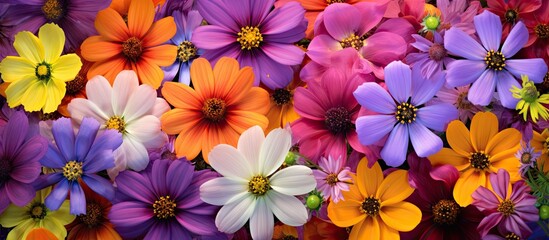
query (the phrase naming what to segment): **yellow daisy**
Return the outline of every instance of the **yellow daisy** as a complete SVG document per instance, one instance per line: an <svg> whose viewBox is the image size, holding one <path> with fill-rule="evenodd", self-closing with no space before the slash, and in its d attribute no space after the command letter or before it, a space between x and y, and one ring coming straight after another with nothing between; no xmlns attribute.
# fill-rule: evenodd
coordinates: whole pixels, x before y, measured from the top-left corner
<svg viewBox="0 0 549 240"><path fill-rule="evenodd" d="M549 113L547 108L542 104L549 104L549 94L544 94L540 96L540 94L534 84L534 82L530 81L526 75L522 75L522 88L520 89L514 85L511 90L511 91L514 98L519 99L519 101L516 106L516 110L520 110L519 114L523 115L525 121L526 121L528 113L529 112L533 121L536 123L540 115L542 119L547 120L549 117Z"/></svg>
<svg viewBox="0 0 549 240"><path fill-rule="evenodd" d="M9 106L13 108L20 105L24 106L25 110L30 112L42 110L45 113L50 113L55 111L60 103L66 92L66 82L73 80L79 71L82 65L80 58L75 54L69 54L61 56L65 42L65 35L62 29L56 24L50 23L42 26L39 30L38 37L28 31L24 31L17 33L15 37L14 46L19 56L7 56L0 64L0 73L3 80L9 84L5 92Z"/></svg>

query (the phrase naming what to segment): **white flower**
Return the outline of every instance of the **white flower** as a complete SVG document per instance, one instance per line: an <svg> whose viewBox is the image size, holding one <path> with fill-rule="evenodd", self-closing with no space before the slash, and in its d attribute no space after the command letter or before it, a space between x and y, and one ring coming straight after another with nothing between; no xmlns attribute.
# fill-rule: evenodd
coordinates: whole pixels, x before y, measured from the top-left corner
<svg viewBox="0 0 549 240"><path fill-rule="evenodd" d="M84 117L93 117L101 123L101 129L115 129L123 134L123 143L115 152L115 168L109 170L109 175L113 177L127 168L139 171L144 169L149 161L147 149L162 147L168 140L167 135L161 131L159 117L170 108L165 100L157 97L156 91L148 85L140 85L135 71L123 70L116 77L112 87L107 79L98 75L89 80L86 86L87 99L79 98L74 98L68 106L69 111L73 120L80 124Z"/></svg>
<svg viewBox="0 0 549 240"><path fill-rule="evenodd" d="M239 139L237 148L222 143L214 148L209 154L210 165L224 177L209 180L200 186L200 196L203 201L215 205L223 205L216 217L215 223L220 232L233 233L239 230L250 218L250 226L251 234L254 239L272 239L274 224L273 214L281 221L287 225L298 226L305 224L308 218L308 213L302 202L292 195L303 195L313 190L317 185L310 168L298 165L287 167L275 173L283 163L286 156L291 146L291 135L288 130L276 129L270 132L266 138L260 126L254 126L243 133Z"/></svg>

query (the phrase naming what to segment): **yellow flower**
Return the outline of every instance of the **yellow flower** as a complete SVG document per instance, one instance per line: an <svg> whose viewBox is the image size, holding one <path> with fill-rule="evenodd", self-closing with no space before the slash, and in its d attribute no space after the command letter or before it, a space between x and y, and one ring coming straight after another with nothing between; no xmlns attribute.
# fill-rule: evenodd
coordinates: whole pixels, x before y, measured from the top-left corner
<svg viewBox="0 0 549 240"><path fill-rule="evenodd" d="M513 97L520 100L516 106L516 110L520 110L519 114L523 114L525 122L529 111L533 121L536 123L540 115L546 121L549 117L549 113L547 109L543 104L549 104L549 94L544 94L540 96L540 94L534 84L534 82L530 81L526 75L522 75L522 90L515 86L513 86L511 90Z"/></svg>
<svg viewBox="0 0 549 240"><path fill-rule="evenodd" d="M26 111L39 111L41 108L44 113L50 113L55 111L60 103L66 92L65 82L73 80L79 71L82 65L79 57L75 54L69 54L60 56L63 50L65 42L65 35L61 28L55 24L51 23L42 26L39 30L38 37L27 31L23 31L16 34L14 44L16 50L20 56L7 56L0 64L0 72L3 80L10 84L5 91L8 103L11 108L21 105L23 105Z"/></svg>
<svg viewBox="0 0 549 240"><path fill-rule="evenodd" d="M35 229L43 228L54 234L59 239L65 239L67 232L64 226L65 225L72 222L76 217L69 213L69 200L65 200L57 211L51 211L45 207L44 200L51 190L51 186L40 191L38 191L35 197L27 206L21 207L11 204L0 216L0 225L6 228L16 227L9 232L6 240L12 240L27 239L28 234L30 233Z"/></svg>
<svg viewBox="0 0 549 240"><path fill-rule="evenodd" d="M337 202L339 203L330 202L327 209L330 220L336 225L340 227L348 227L353 226L349 238L350 240L381 239L391 239L396 240L400 239L399 231L407 232L415 228L419 223L422 217L422 213L418 207L404 200L410 196L415 190L409 186L407 170L397 170L384 177L381 168L377 162L370 168L367 167L368 161L364 157L359 163L355 180L356 184L350 185L350 191L343 191L344 200Z"/></svg>

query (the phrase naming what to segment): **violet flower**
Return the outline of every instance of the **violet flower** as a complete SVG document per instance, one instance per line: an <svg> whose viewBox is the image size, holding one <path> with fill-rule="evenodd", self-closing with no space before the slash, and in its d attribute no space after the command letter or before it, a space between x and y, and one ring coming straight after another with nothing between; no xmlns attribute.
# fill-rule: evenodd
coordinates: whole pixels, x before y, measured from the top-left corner
<svg viewBox="0 0 549 240"><path fill-rule="evenodd" d="M343 200L343 196L340 191L349 191L349 186L352 182L350 174L350 168L345 166L347 161L341 159L341 156L337 159L333 158L330 156L327 158L321 157L319 164L320 169L313 170L313 174L317 182L317 189L321 192L323 197L325 201L331 200L336 203L340 200Z"/></svg>
<svg viewBox="0 0 549 240"><path fill-rule="evenodd" d="M405 59L408 64L412 67L419 67L424 75L428 78L433 77L436 73L440 73L448 64L455 59L448 57L446 49L444 47L444 40L441 34L437 32L433 32L434 38L434 43L421 36L416 34L412 35L412 36L416 41L410 44L421 52L415 53L411 53L407 55Z"/></svg>

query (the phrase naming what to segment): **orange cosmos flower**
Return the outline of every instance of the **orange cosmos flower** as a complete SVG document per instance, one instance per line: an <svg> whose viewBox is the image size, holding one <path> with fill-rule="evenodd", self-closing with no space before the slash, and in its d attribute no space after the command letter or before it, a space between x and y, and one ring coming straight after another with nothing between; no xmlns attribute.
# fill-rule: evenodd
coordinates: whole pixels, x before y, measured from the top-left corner
<svg viewBox="0 0 549 240"><path fill-rule="evenodd" d="M191 66L190 71L191 79L194 89L184 84L172 82L165 83L162 89L162 93L166 100L175 108L165 113L161 118L162 130L169 134L178 134L175 143L175 149L177 157L186 157L190 160L194 159L201 150L206 163L208 154L214 146L223 143L235 146L241 133L255 125L259 125L263 130L268 126L268 120L265 116L269 108L269 95L265 90L259 87L253 87L254 77L252 68L246 67L241 69L237 61L231 58L223 57L218 61L213 70L209 62L202 58L196 59Z"/></svg>
<svg viewBox="0 0 549 240"><path fill-rule="evenodd" d="M534 131L532 140L530 142L531 146L537 151L541 152L541 156L540 157L537 161L538 167L543 170L544 174L545 173L549 172L549 129L544 129L541 134L535 131Z"/></svg>
<svg viewBox="0 0 549 240"><path fill-rule="evenodd" d="M26 238L26 240L57 240L57 237L52 233L48 230L44 228L37 228L30 231Z"/></svg>
<svg viewBox="0 0 549 240"><path fill-rule="evenodd" d="M400 239L399 231L410 231L418 225L422 217L422 213L418 207L404 200L410 196L414 190L408 183L408 173L404 170L397 170L384 177L382 170L377 161L371 168L368 168L368 160L364 157L359 163L355 180L356 184L350 185L350 190L342 192L345 199L336 203L330 202L328 206L328 216L333 223L340 227L348 227L353 226L349 238L350 240L381 239L392 239L396 240Z"/></svg>
<svg viewBox="0 0 549 240"><path fill-rule="evenodd" d="M493 113L487 112L479 112L473 117L469 131L462 121L456 120L452 121L448 126L446 134L447 141L451 148L445 148L428 158L433 166L445 164L453 165L460 172L460 176L455 185L453 193L454 198L459 205L464 207L470 204L473 200L471 196L474 191L480 186L491 188L488 179L489 173L496 173L499 169L504 168L509 172L511 181L513 183L521 179L519 171L520 163L514 154L520 149L521 133L517 130L511 127L498 133L498 119Z"/></svg>
<svg viewBox="0 0 549 240"><path fill-rule="evenodd" d="M155 8L152 0L132 0L129 6L126 24L122 15L110 7L99 12L95 22L95 26L100 35L90 37L82 43L82 55L87 61L95 62L88 72L88 78L98 75L102 75L112 83L117 74L123 70L132 70L136 72L141 82L150 85L155 89L159 87L164 76L160 66L169 66L175 61L177 53L177 47L173 45L162 44L174 36L176 32L176 26L172 16L163 18L153 23L155 15Z"/></svg>

